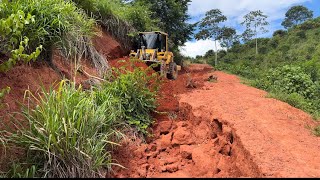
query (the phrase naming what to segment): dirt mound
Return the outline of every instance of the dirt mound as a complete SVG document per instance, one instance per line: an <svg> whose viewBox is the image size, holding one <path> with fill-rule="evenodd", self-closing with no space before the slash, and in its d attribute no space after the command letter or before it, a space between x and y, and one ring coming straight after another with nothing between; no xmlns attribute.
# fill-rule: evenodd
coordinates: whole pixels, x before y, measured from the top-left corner
<svg viewBox="0 0 320 180"><path fill-rule="evenodd" d="M207 64L193 64L190 66L185 67L185 70L188 72L198 73L202 73L210 71L214 69L213 67Z"/></svg>
<svg viewBox="0 0 320 180"><path fill-rule="evenodd" d="M97 51L102 54L108 59L113 59L121 57L126 54L127 54L121 47L120 43L115 40L111 35L101 28L98 28L97 31L99 32L92 40L93 43Z"/></svg>
<svg viewBox="0 0 320 180"><path fill-rule="evenodd" d="M112 60L109 61L110 66L116 68L125 68L127 70L132 71L136 68L140 68L145 69L149 68L149 67L145 62L137 60L130 60L130 58L128 57L122 57L124 58L119 58Z"/></svg>

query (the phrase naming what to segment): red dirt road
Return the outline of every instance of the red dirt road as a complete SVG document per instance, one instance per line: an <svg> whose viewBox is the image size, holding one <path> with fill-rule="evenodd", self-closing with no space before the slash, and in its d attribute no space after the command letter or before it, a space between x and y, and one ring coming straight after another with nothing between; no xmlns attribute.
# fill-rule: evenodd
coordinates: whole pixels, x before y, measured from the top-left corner
<svg viewBox="0 0 320 180"><path fill-rule="evenodd" d="M170 81L166 80L162 87L161 94L159 98L160 105L159 110L169 112L168 114L156 116L157 122L153 129L154 136L145 143L135 142L127 142L122 145L114 156L120 164L124 165L127 169L116 168L114 177L320 177L320 138L315 137L306 126L314 126L315 122L308 114L285 103L277 100L265 97L267 93L240 83L239 79L235 76L220 72L212 72L207 65L191 65L189 73L183 72L177 81ZM191 76L196 85L196 89L187 89L186 85ZM217 82L206 81L211 74L219 77Z"/></svg>

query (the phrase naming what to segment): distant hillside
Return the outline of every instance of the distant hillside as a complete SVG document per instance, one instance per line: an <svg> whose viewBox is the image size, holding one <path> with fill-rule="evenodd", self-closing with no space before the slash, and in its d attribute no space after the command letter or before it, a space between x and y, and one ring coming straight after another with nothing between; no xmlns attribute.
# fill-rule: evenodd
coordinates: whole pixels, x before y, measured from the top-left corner
<svg viewBox="0 0 320 180"><path fill-rule="evenodd" d="M227 52L220 52L219 54L220 68L226 69L249 78L261 74L261 70L268 70L269 68L282 66L287 64L308 67L316 66L319 68L312 69L318 72L312 72L314 76L319 77L320 64L318 60L320 57L320 18L316 18L297 26L296 28L290 29L288 31L282 30L275 31L272 38L261 38L258 40L259 48L259 55L255 55L255 44L254 40L243 44L236 45ZM208 62L212 64L213 60L213 56L208 58ZM234 66L230 66L231 63Z"/></svg>

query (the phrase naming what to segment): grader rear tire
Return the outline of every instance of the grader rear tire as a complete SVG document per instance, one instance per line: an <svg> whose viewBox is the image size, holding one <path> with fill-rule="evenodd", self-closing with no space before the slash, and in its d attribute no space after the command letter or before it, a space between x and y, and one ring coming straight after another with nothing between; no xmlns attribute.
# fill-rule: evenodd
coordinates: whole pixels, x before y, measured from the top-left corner
<svg viewBox="0 0 320 180"><path fill-rule="evenodd" d="M169 65L169 70L167 75L168 79L176 80L178 77L178 71L177 64L173 62L172 61Z"/></svg>

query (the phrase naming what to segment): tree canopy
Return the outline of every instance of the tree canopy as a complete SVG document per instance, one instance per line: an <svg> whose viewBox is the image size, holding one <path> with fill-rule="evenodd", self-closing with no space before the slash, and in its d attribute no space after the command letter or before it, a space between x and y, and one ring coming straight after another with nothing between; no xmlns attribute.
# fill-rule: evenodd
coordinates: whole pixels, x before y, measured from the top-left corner
<svg viewBox="0 0 320 180"><path fill-rule="evenodd" d="M307 8L303 6L299 5L300 6L294 6L292 7L286 12L285 17L286 17L282 23L282 27L283 26L287 29L299 24L300 24L307 20L312 18L313 16L313 11L312 11Z"/></svg>

